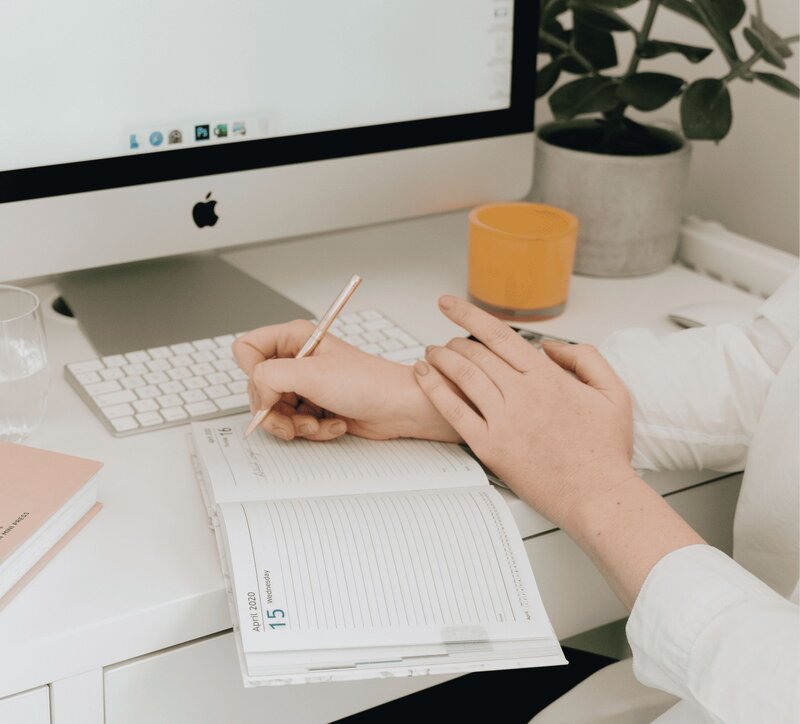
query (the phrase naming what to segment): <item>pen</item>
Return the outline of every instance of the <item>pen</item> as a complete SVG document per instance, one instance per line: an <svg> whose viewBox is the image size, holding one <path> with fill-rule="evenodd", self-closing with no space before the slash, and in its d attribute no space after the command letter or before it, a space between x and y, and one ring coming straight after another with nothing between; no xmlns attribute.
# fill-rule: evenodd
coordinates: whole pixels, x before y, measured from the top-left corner
<svg viewBox="0 0 800 724"><path fill-rule="evenodd" d="M306 342L296 355L294 359L299 359L310 355L316 348L334 321L363 279L357 275L353 275L324 315ZM263 421L268 414L271 408L267 408L256 412L245 433L245 437L249 436Z"/></svg>

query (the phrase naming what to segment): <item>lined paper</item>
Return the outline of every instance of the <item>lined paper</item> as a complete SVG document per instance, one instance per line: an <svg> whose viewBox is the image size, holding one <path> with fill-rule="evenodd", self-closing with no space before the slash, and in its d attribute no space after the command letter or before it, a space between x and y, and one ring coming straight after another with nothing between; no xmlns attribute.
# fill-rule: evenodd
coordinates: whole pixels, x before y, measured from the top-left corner
<svg viewBox="0 0 800 724"><path fill-rule="evenodd" d="M193 424L193 432L195 447L207 471L216 503L245 501L431 488L446 488L489 484L479 464L457 445L418 440L374 441L347 435L336 440L323 443L301 439L282 441L259 430L248 439L243 436L250 418L247 414Z"/></svg>
<svg viewBox="0 0 800 724"><path fill-rule="evenodd" d="M541 606L522 546L509 513L498 493L488 487L251 502L219 506L228 533L243 639L257 650L301 648L313 641L316 649L322 640L338 646L405 644L416 643L408 632L413 631L418 643L440 642L444 630L484 630L500 637L524 630L529 635L535 604Z"/></svg>

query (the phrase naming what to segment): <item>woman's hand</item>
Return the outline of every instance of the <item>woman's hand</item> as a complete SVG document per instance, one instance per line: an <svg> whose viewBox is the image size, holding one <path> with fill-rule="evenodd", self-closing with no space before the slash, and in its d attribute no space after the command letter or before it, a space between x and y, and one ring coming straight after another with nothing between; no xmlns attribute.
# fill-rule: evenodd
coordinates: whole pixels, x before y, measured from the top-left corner
<svg viewBox="0 0 800 724"><path fill-rule="evenodd" d="M420 387L443 416L488 467L501 477L516 493L558 525L562 525L578 501L584 501L636 476L630 465L632 446L632 418L630 398L624 385L597 350L587 345L547 344L543 355L518 336L510 327L462 299L446 295L440 299L440 307L446 316L476 337L483 344L460 338L451 340L445 347L429 347L425 362L416 362L415 373ZM457 395L446 380L456 385L464 397Z"/></svg>
<svg viewBox="0 0 800 724"><path fill-rule="evenodd" d="M299 436L314 440L330 440L347 432L372 439L386 439L398 437L418 437L436 440L457 441L458 437L417 385L411 368L367 354L329 334L325 336L312 355L299 360L293 359L315 328L311 321L297 321L257 329L238 338L233 347L237 360L250 379L249 388L251 411L272 408L261 426L267 431L286 440Z"/></svg>

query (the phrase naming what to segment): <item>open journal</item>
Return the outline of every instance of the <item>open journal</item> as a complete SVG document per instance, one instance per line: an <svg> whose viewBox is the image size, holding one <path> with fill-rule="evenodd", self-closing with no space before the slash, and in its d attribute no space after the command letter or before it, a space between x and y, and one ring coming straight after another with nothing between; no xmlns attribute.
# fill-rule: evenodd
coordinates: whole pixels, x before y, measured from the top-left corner
<svg viewBox="0 0 800 724"><path fill-rule="evenodd" d="M227 586L245 685L311 682L540 666L566 663L541 601L517 528L507 507L476 462L458 446L412 440L378 442L347 436L332 442L280 441L259 431L244 439L249 414L193 423L191 436L200 486L216 535Z"/></svg>

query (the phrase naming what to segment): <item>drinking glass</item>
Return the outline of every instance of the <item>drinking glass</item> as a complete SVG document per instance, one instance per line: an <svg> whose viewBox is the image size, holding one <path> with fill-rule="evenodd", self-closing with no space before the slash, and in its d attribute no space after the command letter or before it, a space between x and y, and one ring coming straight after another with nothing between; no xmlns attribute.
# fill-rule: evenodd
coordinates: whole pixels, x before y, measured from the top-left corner
<svg viewBox="0 0 800 724"><path fill-rule="evenodd" d="M19 442L27 438L41 422L45 411L48 383L46 342L39 300L35 294L22 288L0 284L0 440Z"/></svg>

